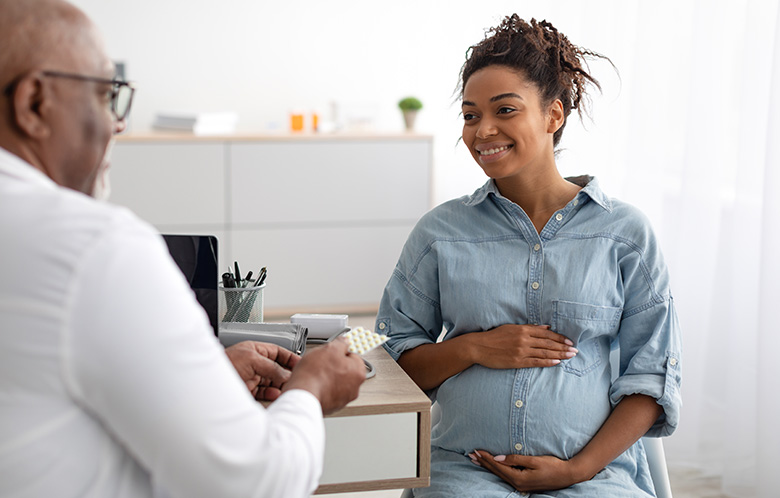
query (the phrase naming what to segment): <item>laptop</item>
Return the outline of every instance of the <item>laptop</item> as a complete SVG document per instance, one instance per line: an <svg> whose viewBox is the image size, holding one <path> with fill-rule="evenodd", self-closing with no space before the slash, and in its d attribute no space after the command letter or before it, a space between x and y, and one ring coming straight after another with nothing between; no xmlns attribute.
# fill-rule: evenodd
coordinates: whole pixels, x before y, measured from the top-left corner
<svg viewBox="0 0 780 498"><path fill-rule="evenodd" d="M218 242L216 237L211 235L178 235L162 234L171 255L189 283L199 303L206 312L215 335L218 335L218 323L217 319L218 309Z"/></svg>

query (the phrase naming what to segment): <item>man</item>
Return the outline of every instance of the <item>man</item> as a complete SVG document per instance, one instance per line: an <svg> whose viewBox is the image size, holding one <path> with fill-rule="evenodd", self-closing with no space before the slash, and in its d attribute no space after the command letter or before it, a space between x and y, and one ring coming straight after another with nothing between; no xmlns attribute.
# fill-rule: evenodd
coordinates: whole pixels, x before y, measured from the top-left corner
<svg viewBox="0 0 780 498"><path fill-rule="evenodd" d="M112 135L125 129L128 89L111 80L114 70L91 23L81 11L60 0L0 0L0 197L0 466L0 496L113 497L171 496L192 497L305 497L315 489L322 466L324 435L322 416L355 398L366 373L360 358L347 352L346 342L338 341L312 351L301 359L282 348L260 343L243 343L225 352L210 332L209 324L158 234L128 211L93 199L103 187L102 175ZM276 401L265 410L252 396Z"/></svg>

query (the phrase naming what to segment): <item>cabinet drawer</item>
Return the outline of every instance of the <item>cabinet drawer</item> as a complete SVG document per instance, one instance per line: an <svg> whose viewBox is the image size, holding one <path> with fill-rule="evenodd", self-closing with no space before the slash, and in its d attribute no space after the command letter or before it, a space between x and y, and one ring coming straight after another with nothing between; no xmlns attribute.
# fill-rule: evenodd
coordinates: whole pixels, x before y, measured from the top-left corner
<svg viewBox="0 0 780 498"><path fill-rule="evenodd" d="M113 150L111 172L111 202L128 207L140 217L156 226L167 225L190 225L225 224L225 167L224 163L225 145L221 143L117 143Z"/></svg>

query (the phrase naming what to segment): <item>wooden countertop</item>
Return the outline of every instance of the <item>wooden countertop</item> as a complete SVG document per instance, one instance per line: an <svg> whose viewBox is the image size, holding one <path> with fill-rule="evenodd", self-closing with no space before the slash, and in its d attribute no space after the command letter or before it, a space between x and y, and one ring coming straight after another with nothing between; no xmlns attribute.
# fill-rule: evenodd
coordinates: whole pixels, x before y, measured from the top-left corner
<svg viewBox="0 0 780 498"><path fill-rule="evenodd" d="M377 374L367 380L360 386L359 397L340 410L326 416L326 418L352 416L414 412L429 412L431 404L430 400L406 374L381 346L363 355L374 367ZM318 344L307 344L307 350L318 347ZM261 402L267 407L270 402Z"/></svg>
<svg viewBox="0 0 780 498"><path fill-rule="evenodd" d="M431 404L430 400L406 374L381 346L363 355L364 358L374 366L376 373L374 377L368 379L361 385L359 397L342 409L327 417L335 417L420 411L429 412Z"/></svg>

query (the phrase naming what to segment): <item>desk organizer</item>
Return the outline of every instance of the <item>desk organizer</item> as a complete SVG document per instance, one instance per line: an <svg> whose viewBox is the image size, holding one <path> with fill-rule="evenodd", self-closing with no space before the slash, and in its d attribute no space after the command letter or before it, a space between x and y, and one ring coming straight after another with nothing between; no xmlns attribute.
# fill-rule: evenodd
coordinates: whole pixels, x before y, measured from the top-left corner
<svg viewBox="0 0 780 498"><path fill-rule="evenodd" d="M219 287L218 312L219 322L259 323L263 322L264 293L265 283L259 286L250 286L242 288L227 288L221 285Z"/></svg>

